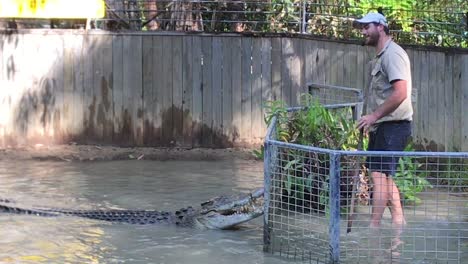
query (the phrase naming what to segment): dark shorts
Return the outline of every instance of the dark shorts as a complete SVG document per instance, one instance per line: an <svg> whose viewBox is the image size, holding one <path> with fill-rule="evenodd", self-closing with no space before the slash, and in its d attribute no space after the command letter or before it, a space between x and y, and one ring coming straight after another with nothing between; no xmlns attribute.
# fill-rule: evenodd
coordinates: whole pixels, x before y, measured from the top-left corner
<svg viewBox="0 0 468 264"><path fill-rule="evenodd" d="M405 148L411 135L411 121L386 121L388 122L383 122L378 125L377 129L369 133L369 140L368 151L403 151ZM367 166L370 171L381 172L391 176L395 175L399 159L399 157L390 155L388 156L377 156L368 156L367 161Z"/></svg>

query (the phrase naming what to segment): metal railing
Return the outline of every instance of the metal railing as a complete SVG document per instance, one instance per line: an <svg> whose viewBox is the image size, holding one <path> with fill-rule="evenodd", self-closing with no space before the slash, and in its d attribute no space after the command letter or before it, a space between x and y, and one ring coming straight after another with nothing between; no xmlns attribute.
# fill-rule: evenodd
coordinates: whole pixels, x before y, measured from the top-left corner
<svg viewBox="0 0 468 264"><path fill-rule="evenodd" d="M265 141L265 198L264 233L265 251L301 262L312 263L463 263L468 256L468 207L468 152L418 152L346 151L326 149L283 142L277 139L277 121L274 117L268 129ZM381 227L377 229L369 227L372 210L373 192L367 169L371 162L382 164L386 161L382 157L391 157L399 162L393 178L399 189L398 196L403 208L406 225L393 224L388 211L384 214ZM340 91L339 87L329 87L329 94ZM352 218L352 229L346 231ZM350 103L354 107L358 107L360 103ZM355 205L351 212L351 203ZM323 90L327 86L320 86ZM371 157L371 161L365 162Z"/></svg>

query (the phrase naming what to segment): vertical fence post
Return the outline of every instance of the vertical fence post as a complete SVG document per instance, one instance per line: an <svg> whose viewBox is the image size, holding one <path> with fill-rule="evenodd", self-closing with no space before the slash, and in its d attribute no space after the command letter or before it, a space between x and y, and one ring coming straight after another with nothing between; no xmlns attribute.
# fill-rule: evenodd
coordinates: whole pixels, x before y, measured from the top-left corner
<svg viewBox="0 0 468 264"><path fill-rule="evenodd" d="M340 255L340 249L339 245L340 239L340 159L341 155L338 153L331 153L330 156L330 183L329 185L330 195L329 203L330 209L329 234L330 260L331 263L339 263Z"/></svg>
<svg viewBox="0 0 468 264"><path fill-rule="evenodd" d="M360 103L353 107L352 108L353 113L352 113L354 121L355 120L357 120L362 116L363 112L366 109L363 109L364 98L363 93L362 91L359 91L358 95L359 101Z"/></svg>
<svg viewBox="0 0 468 264"><path fill-rule="evenodd" d="M270 168L270 163L271 151L270 144L266 138L264 145L264 252L271 252L270 243L271 233L268 216L269 217L268 207L269 207L270 194L271 176L269 168Z"/></svg>
<svg viewBox="0 0 468 264"><path fill-rule="evenodd" d="M306 33L306 13L307 15L306 8L306 1L304 0L302 1L300 2L302 2L301 9L302 12L300 13L302 14L301 19L302 19L301 26L301 32L302 34Z"/></svg>

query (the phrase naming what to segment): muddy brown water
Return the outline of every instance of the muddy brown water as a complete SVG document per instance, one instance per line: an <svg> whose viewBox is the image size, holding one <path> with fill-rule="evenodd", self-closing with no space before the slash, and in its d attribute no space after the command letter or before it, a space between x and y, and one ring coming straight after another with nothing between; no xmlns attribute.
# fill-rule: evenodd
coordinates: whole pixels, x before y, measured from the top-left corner
<svg viewBox="0 0 468 264"><path fill-rule="evenodd" d="M36 162L32 161L10 162L0 162L0 197L13 200L22 205L38 205L46 207L60 207L78 209L117 208L140 209L175 210L191 205L195 205L218 195L244 193L263 185L263 166L261 162L245 160L205 161L138 161L134 160L86 163ZM102 222L73 217L46 218L34 216L0 214L0 263L286 263L286 262L263 252L263 227L262 217L244 224L235 230L199 230L163 225L149 225L143 226Z"/></svg>
<svg viewBox="0 0 468 264"><path fill-rule="evenodd" d="M8 198L26 207L30 205L79 209L152 209L172 211L191 205L196 205L218 195L244 193L263 185L263 163L251 160L232 159L215 161L183 161L179 160L157 161L134 160L130 161L107 161L83 163L76 162L22 161L0 161L0 198ZM0 214L0 263L197 263L291 263L293 260L263 252L263 221L261 217L242 225L235 230L200 230L164 225L147 225L143 226L103 222L74 217L56 217L48 218L24 215ZM409 228L403 236L406 244L399 263L439 263L428 260L428 251L435 249L434 258L445 253L445 247L452 252L449 258L456 260L443 263L468 263L468 248L466 240L468 230L466 219L450 220L454 224L443 221L443 215L466 215L468 199L441 197L440 193L425 193L423 199L426 203L407 211L409 218ZM369 207L364 207L358 216L352 234L342 234L343 259L360 259L360 263L370 263L369 248L376 247L368 231ZM309 231L325 227L326 223L307 223ZM465 213L453 212L449 214L444 209L458 207ZM325 229L319 229L316 234L326 233ZM441 201L450 201L450 205L441 204ZM413 262L411 260L425 259L423 261ZM452 204L457 200L461 205ZM310 260L305 263L316 263Z"/></svg>

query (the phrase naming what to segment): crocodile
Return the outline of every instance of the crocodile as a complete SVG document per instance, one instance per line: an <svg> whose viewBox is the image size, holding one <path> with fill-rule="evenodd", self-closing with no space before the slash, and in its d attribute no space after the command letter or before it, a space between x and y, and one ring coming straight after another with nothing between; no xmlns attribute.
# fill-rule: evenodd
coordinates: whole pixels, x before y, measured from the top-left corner
<svg viewBox="0 0 468 264"><path fill-rule="evenodd" d="M34 207L28 208L16 206L16 202L6 199L0 199L0 212L16 214L22 214L42 216L47 217L68 216L73 216L105 221L144 225L147 224L173 224L184 227L191 227L201 229L230 229L237 225L253 219L263 214L263 188L259 188L247 194L238 196L219 196L202 203L195 208L191 206L172 212L168 212L152 210L125 210L121 209L103 210L77 210L57 208L52 208Z"/></svg>

